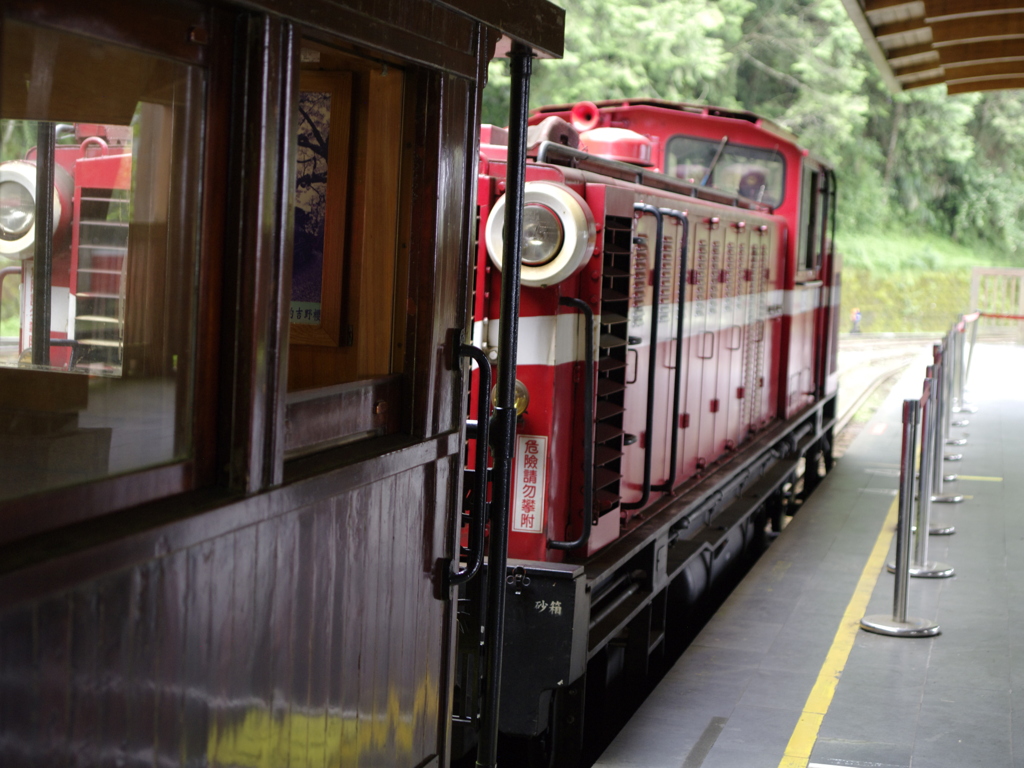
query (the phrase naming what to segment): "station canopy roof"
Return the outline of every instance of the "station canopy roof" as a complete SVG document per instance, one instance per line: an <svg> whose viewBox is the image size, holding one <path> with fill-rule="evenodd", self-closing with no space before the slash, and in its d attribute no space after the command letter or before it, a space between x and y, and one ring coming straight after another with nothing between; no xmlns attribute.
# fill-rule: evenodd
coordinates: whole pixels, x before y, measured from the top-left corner
<svg viewBox="0 0 1024 768"><path fill-rule="evenodd" d="M949 94L1024 87L1024 0L843 0L844 5L866 42L868 50L890 88L895 91L945 83Z"/></svg>

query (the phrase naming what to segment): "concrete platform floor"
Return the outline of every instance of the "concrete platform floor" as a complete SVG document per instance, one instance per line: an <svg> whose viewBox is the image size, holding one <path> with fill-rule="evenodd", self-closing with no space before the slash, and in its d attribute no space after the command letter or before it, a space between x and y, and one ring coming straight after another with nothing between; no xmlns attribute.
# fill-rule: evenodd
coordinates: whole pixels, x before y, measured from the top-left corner
<svg viewBox="0 0 1024 768"><path fill-rule="evenodd" d="M908 615L938 621L942 634L933 638L892 638L858 630L859 619L866 614L892 614L894 577L883 570L893 551L902 400L920 396L926 359L911 368L829 476L598 761L599 768L820 768L827 765L860 768L956 768L1024 766L1024 385L1024 347L978 345L973 361L968 396L979 407L969 426L952 432L970 436L961 461L944 465L961 476L945 490L965 495L962 505L933 505L933 524L946 521L957 527L954 536L929 538L929 559L947 562L956 569L952 579L911 579Z"/></svg>

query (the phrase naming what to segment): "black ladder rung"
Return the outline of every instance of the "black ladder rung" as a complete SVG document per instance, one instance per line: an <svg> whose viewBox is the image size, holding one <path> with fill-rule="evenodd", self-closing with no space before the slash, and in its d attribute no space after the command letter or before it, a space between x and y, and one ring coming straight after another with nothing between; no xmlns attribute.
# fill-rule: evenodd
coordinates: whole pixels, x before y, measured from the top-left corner
<svg viewBox="0 0 1024 768"><path fill-rule="evenodd" d="M604 489L596 491L594 495L595 501L601 514L605 513L615 508L619 503L621 497L617 493Z"/></svg>
<svg viewBox="0 0 1024 768"><path fill-rule="evenodd" d="M595 466L602 466L618 459L622 457L622 452L614 448L603 445L596 445L594 451L594 462Z"/></svg>
<svg viewBox="0 0 1024 768"><path fill-rule="evenodd" d="M597 366L599 372L605 373L617 370L626 367L626 362L609 356L599 358Z"/></svg>
<svg viewBox="0 0 1024 768"><path fill-rule="evenodd" d="M597 380L597 397L606 397L624 390L625 384L616 380L602 377Z"/></svg>
<svg viewBox="0 0 1024 768"><path fill-rule="evenodd" d="M594 472L594 489L601 489L621 480L621 474L603 467L597 467Z"/></svg>
<svg viewBox="0 0 1024 768"><path fill-rule="evenodd" d="M624 412L625 408L621 405L610 401L597 401L595 411L595 419L600 420L611 418Z"/></svg>
<svg viewBox="0 0 1024 768"><path fill-rule="evenodd" d="M613 425L604 423L599 423L595 425L595 442L599 443L603 443L613 439L621 437L624 433L622 429Z"/></svg>

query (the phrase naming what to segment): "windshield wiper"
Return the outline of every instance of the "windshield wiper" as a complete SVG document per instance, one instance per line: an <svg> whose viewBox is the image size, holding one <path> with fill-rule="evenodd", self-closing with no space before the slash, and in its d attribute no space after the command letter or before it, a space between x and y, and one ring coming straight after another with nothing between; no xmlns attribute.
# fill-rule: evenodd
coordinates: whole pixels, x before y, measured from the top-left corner
<svg viewBox="0 0 1024 768"><path fill-rule="evenodd" d="M700 183L701 187L707 185L718 162L728 142L728 136L723 136L712 160Z"/></svg>

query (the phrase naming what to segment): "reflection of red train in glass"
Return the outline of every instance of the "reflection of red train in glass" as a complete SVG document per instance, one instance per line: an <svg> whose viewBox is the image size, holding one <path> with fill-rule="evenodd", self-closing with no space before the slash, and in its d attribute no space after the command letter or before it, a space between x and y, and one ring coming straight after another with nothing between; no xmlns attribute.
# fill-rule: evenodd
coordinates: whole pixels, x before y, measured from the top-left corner
<svg viewBox="0 0 1024 768"><path fill-rule="evenodd" d="M787 132L753 115L664 102L608 102L543 108L533 113L525 198L521 312L517 373L520 410L511 507L509 557L518 560L524 605L509 597L506 678L502 694L502 730L512 736L558 740L553 718L584 688L589 712L621 703L622 692L644 687L635 670L653 670L705 598L745 557L761 550L769 520L778 525L803 458L808 493L830 461L836 387L835 347L839 268L828 237L835 196L834 176ZM480 226L474 303L474 343L497 360L506 154L503 129L483 127L478 193ZM584 728L601 729L600 715Z"/></svg>
<svg viewBox="0 0 1024 768"><path fill-rule="evenodd" d="M128 241L132 171L132 127L78 123L57 127L57 144L54 151L53 230L50 323L50 364L59 367L85 369L98 374L120 372L123 342L125 274ZM19 352L22 362L30 362L33 319L33 280L36 256L36 148L31 148L23 159L0 163L0 192L3 214L0 220L0 255L22 263L6 269L6 276L21 275Z"/></svg>

